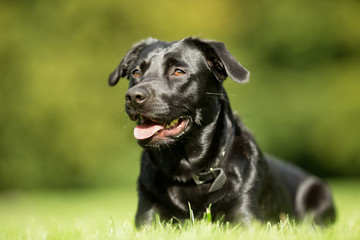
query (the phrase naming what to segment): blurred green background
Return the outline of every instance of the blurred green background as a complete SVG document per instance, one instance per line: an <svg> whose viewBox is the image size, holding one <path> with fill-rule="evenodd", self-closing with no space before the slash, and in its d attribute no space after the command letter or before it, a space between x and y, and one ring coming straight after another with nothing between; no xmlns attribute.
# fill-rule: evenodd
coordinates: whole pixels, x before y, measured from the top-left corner
<svg viewBox="0 0 360 240"><path fill-rule="evenodd" d="M265 151L298 164L311 172L324 177L355 177L360 175L360 150L359 146L360 126L360 1L261 0L257 1L214 0L150 1L140 0L124 1L62 0L44 1L1 0L0 8L0 190L46 188L82 188L112 186L134 186L138 174L140 151L132 134L133 125L124 113L124 96L128 83L124 78L113 89L107 85L107 78L133 43L150 36L168 41L176 40L189 36L197 36L225 42L228 48L251 73L250 83L243 85L234 84L229 78L225 83L234 110L241 115L244 123L254 134L261 147Z"/></svg>

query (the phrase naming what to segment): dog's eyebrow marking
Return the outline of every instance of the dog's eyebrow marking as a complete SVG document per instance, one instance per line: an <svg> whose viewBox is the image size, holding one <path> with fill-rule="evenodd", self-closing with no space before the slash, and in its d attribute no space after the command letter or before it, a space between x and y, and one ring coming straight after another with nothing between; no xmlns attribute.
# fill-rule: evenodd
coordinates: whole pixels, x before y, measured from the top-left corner
<svg viewBox="0 0 360 240"><path fill-rule="evenodd" d="M169 73L171 76L172 72L170 73L168 72L170 71L174 71L174 69L172 68L176 67L180 68L185 71L187 71L189 69L189 65L182 61L176 60L178 59L171 58L167 60L162 63L164 70L165 73Z"/></svg>
<svg viewBox="0 0 360 240"><path fill-rule="evenodd" d="M169 52L164 55L164 63L163 61L164 67L176 66L181 67L186 67L190 66L184 61L179 59L183 59L184 57L183 58L182 54L175 52Z"/></svg>
<svg viewBox="0 0 360 240"><path fill-rule="evenodd" d="M144 59L140 59L142 60L139 62L139 65L142 71L144 72L148 69L150 64L145 60Z"/></svg>

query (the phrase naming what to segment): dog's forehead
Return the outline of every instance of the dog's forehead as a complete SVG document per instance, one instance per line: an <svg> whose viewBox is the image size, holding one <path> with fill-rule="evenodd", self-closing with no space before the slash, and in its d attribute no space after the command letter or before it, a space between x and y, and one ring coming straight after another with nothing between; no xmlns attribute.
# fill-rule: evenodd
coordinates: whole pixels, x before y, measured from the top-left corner
<svg viewBox="0 0 360 240"><path fill-rule="evenodd" d="M204 58L202 58L202 53L197 49L189 45L181 39L180 41L170 42L162 42L160 41L146 47L139 55L139 59L147 61L153 61L162 62L171 59L181 60L189 63L197 61Z"/></svg>

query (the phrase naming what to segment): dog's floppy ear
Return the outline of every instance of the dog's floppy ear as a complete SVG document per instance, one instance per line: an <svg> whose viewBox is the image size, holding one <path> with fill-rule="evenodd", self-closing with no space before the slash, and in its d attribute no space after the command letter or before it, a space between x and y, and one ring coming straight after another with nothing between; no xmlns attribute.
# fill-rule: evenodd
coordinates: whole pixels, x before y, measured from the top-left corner
<svg viewBox="0 0 360 240"><path fill-rule="evenodd" d="M129 50L125 56L121 61L119 65L110 75L108 81L110 86L114 86L118 82L120 78L124 77L127 75L128 69L134 62L138 55L144 47L148 46L158 41L157 39L149 38L145 40L144 40L133 45L133 47Z"/></svg>
<svg viewBox="0 0 360 240"><path fill-rule="evenodd" d="M249 75L250 75L249 71L242 66L230 52L226 48L224 43L220 42L206 40L202 40L194 38L189 38L188 41L192 41L203 53L209 65L217 79L221 82L228 76L236 82L241 83L245 83L249 81Z"/></svg>
<svg viewBox="0 0 360 240"><path fill-rule="evenodd" d="M208 41L207 43L214 48L217 54L219 55L220 59L224 65L226 72L231 79L239 83L245 83L249 81L249 78L250 72L241 65L237 60L228 50L223 42Z"/></svg>

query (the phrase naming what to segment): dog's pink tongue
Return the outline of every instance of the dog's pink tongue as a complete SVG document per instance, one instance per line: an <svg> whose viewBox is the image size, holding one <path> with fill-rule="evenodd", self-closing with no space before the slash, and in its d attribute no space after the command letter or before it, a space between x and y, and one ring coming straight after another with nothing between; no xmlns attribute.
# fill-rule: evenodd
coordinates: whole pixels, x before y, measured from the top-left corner
<svg viewBox="0 0 360 240"><path fill-rule="evenodd" d="M147 121L140 125L136 126L134 130L134 134L135 138L141 140L146 139L151 137L157 132L160 130L164 129L164 126L153 122L149 122Z"/></svg>

